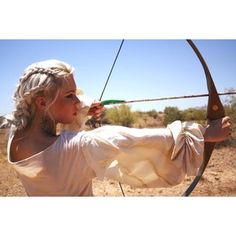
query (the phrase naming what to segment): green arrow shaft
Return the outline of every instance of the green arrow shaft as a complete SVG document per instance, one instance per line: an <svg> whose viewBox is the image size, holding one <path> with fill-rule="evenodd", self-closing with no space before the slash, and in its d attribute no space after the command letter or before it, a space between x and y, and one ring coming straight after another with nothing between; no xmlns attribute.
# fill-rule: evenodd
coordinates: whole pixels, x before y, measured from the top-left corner
<svg viewBox="0 0 236 236"><path fill-rule="evenodd" d="M194 95L176 96L162 97L150 99L146 99L132 100L127 101L123 100L112 99L108 100L104 100L101 102L103 105L107 105L124 104L130 103L147 102L158 101L167 100L184 99L191 98L206 97L210 95L206 94L196 94L198 95ZM236 93L236 91L234 91L232 92L218 93L219 96L228 95L235 95Z"/></svg>

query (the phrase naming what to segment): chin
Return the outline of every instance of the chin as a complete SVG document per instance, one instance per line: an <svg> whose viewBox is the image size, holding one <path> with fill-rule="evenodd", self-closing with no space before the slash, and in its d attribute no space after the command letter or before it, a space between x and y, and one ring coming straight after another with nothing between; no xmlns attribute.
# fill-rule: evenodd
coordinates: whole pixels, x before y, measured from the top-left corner
<svg viewBox="0 0 236 236"><path fill-rule="evenodd" d="M80 119L77 119L79 118L75 116L73 119L68 122L63 122L62 126L61 124L61 128L62 130L73 131L77 131L77 132L82 130L82 123Z"/></svg>

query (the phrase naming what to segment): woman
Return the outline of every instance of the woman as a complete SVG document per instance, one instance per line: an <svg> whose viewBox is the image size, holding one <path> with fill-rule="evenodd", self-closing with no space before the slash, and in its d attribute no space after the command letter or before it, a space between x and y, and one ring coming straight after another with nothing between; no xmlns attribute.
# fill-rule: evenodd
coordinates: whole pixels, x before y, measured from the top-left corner
<svg viewBox="0 0 236 236"><path fill-rule="evenodd" d="M15 169L28 195L33 196L92 196L92 179L96 177L101 179L110 178L135 187L169 187L180 183L186 175L195 175L202 161L204 149L204 142L216 142L224 140L230 135L230 118L226 117L209 123L205 128L196 123L175 121L166 128L152 129L137 129L118 126L106 126L90 131L80 131L86 115L99 116L104 107L98 102L93 104L89 107L84 106L83 96L76 96L76 86L73 76L73 68L65 62L54 60L46 60L31 65L26 69L21 78L14 96L16 109L8 120L12 125L8 145L8 160ZM61 123L67 128L58 135L56 126ZM80 128L73 132L75 126Z"/></svg>

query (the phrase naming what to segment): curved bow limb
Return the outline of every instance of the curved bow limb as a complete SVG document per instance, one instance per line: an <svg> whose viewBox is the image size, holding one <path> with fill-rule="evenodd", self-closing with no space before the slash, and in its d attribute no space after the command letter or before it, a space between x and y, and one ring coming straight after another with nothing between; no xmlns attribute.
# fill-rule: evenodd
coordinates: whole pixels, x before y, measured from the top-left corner
<svg viewBox="0 0 236 236"><path fill-rule="evenodd" d="M209 93L207 111L207 119L210 120L214 120L219 119L225 116L225 113L224 108L221 102L217 91L211 75L208 67L205 61L200 52L192 40L187 40L187 41L190 45L196 54L202 65L205 73L208 91ZM197 175L193 181L187 189L183 194L183 196L189 196L196 186L201 178L210 159L212 153L215 146L215 143L209 142L205 142L204 147L204 156L202 165L200 167Z"/></svg>
<svg viewBox="0 0 236 236"><path fill-rule="evenodd" d="M208 91L209 95L208 97L207 118L209 120L214 120L219 119L225 116L225 112L223 106L221 102L214 83L208 67L205 61L200 52L196 46L192 41L193 40L186 40L194 51L202 65L205 73ZM209 142L205 142L204 147L204 156L202 165L200 167L197 175L193 181L187 189L183 194L183 196L189 196L196 186L201 178L203 174L210 159L212 153L215 146L215 143ZM103 94L110 76L113 69L121 48L124 40L122 40L121 44L116 57L113 63L112 67L105 85L101 95L100 100L101 100ZM124 193L121 185L119 182L122 193L124 197Z"/></svg>

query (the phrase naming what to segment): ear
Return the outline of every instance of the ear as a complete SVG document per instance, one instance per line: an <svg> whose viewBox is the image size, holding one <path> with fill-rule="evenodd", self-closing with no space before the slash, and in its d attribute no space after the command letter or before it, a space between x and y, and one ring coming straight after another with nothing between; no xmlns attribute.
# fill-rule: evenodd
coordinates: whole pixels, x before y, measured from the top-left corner
<svg viewBox="0 0 236 236"><path fill-rule="evenodd" d="M36 96L35 103L38 109L43 110L45 110L46 106L46 101L45 97L42 96L38 96L37 98Z"/></svg>

